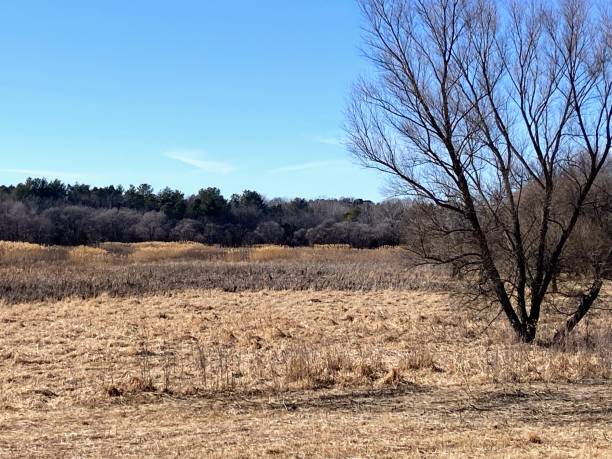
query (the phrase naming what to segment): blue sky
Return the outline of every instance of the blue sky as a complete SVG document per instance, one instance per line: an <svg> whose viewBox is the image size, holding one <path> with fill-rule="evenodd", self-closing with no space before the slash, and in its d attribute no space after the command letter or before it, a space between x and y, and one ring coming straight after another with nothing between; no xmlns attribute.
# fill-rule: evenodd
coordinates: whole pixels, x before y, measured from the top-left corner
<svg viewBox="0 0 612 459"><path fill-rule="evenodd" d="M30 175L98 185L151 183L156 189L166 185L191 193L202 187L217 186L226 195L252 188L270 197L330 197L351 196L378 200L382 198L383 176L357 166L341 144L344 107L353 81L367 69L360 52L361 16L354 0L179 0L169 1L119 0L89 1L7 0L0 3L0 184L16 183Z"/></svg>

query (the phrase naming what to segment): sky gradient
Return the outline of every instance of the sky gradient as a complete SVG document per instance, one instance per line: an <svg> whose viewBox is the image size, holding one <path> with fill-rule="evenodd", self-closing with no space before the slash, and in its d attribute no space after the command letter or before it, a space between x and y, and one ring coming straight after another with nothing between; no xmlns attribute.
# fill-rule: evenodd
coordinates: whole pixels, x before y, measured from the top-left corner
<svg viewBox="0 0 612 459"><path fill-rule="evenodd" d="M255 189L269 197L335 197L348 196L381 200L384 178L356 164L341 144L343 113L352 82L368 68L360 52L362 20L356 3L351 0L293 0L179 1L107 0L98 2L14 0L0 3L0 54L3 66L0 75L0 183L10 185L31 175L97 185L150 183L157 189L167 185L190 194L203 187L216 186L227 196L245 189Z"/></svg>

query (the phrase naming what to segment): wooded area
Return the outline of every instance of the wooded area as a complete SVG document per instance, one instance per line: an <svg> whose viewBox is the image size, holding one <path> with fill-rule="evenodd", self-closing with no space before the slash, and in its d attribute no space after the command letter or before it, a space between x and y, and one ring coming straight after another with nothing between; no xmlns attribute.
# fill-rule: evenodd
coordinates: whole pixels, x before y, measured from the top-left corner
<svg viewBox="0 0 612 459"><path fill-rule="evenodd" d="M93 244L103 242L191 241L228 246L235 246L267 243L300 246L316 244L348 244L354 247L367 248L399 244L401 239L401 225L409 204L405 201L393 200L378 203L350 198L309 200L298 198L292 200L276 199L267 200L259 193L247 190L226 199L216 187L203 188L195 195L186 196L180 191L167 188L157 192L149 185L131 186L125 189L120 186L93 187L85 184L65 184L58 180L49 181L42 178L29 178L25 182L12 186L0 186L0 240L19 241L60 245Z"/></svg>

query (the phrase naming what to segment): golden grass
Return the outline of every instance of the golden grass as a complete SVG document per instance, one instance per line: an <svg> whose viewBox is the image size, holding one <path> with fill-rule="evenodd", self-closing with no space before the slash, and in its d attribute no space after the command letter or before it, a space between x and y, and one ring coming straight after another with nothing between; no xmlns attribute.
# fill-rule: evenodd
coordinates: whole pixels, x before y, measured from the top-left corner
<svg viewBox="0 0 612 459"><path fill-rule="evenodd" d="M151 262L163 260L190 258L195 258L210 259L218 250L218 248L196 243L177 243L169 242L165 243L155 242L146 242L148 243L128 244L132 251L129 255L130 260L138 262Z"/></svg>
<svg viewBox="0 0 612 459"><path fill-rule="evenodd" d="M281 259L285 259L289 257L292 251L289 247L269 245L265 245L261 246L257 246L250 249L248 256L249 261L268 261Z"/></svg>
<svg viewBox="0 0 612 459"><path fill-rule="evenodd" d="M20 242L0 241L0 254L5 255L10 253L19 252L25 253L34 252L38 252L45 249L41 245L24 242Z"/></svg>
<svg viewBox="0 0 612 459"><path fill-rule="evenodd" d="M14 242L0 241L0 260L5 263L10 264L19 262L26 263L30 263L34 261L43 260L47 258L49 252L48 248L40 245L22 242Z"/></svg>
<svg viewBox="0 0 612 459"><path fill-rule="evenodd" d="M70 261L75 262L83 263L92 262L103 259L108 255L107 251L97 247L79 246L70 248L68 252Z"/></svg>
<svg viewBox="0 0 612 459"><path fill-rule="evenodd" d="M366 261L387 260L394 257L406 257L406 252L397 247L385 247L377 249L353 249L346 245L316 245L312 247L295 247L272 245L258 245L250 247L229 248L192 242L153 242L131 243L103 243L96 247L84 246L73 247L53 246L16 242L0 241L0 259L6 263L29 263L37 261L63 260L97 263L104 261L109 263L126 262L142 263L175 260L193 260L239 262L264 262L278 260L292 260L329 262L336 261L361 263Z"/></svg>
<svg viewBox="0 0 612 459"><path fill-rule="evenodd" d="M216 290L188 290L168 296L155 295L119 298L70 299L1 306L0 315L3 331L0 337L0 456L57 456L106 457L110 456L261 457L421 457L425 456L478 457L606 457L611 453L612 419L610 412L611 334L609 313L595 312L564 350L516 343L501 322L486 328L487 318L457 318L452 296L441 292L386 290L363 292L337 291L267 291L230 293Z"/></svg>

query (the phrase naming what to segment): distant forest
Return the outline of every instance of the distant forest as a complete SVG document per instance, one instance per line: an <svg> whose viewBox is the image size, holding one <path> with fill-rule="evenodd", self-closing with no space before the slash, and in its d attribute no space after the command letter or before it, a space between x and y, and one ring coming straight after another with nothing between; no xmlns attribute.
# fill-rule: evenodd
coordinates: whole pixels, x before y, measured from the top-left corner
<svg viewBox="0 0 612 459"><path fill-rule="evenodd" d="M29 178L22 184L0 187L0 240L20 241L61 245L93 244L103 242L174 241L191 241L228 246L260 244L282 244L296 246L319 244L349 244L354 247L367 248L400 244L402 221L409 207L407 201L393 200L376 203L360 199L267 199L257 192L248 190L226 199L216 187L203 188L193 195L187 196L177 190L165 188L157 192L148 184L126 188L119 186L93 187L85 184L65 184L58 180L51 181L41 178Z"/></svg>

